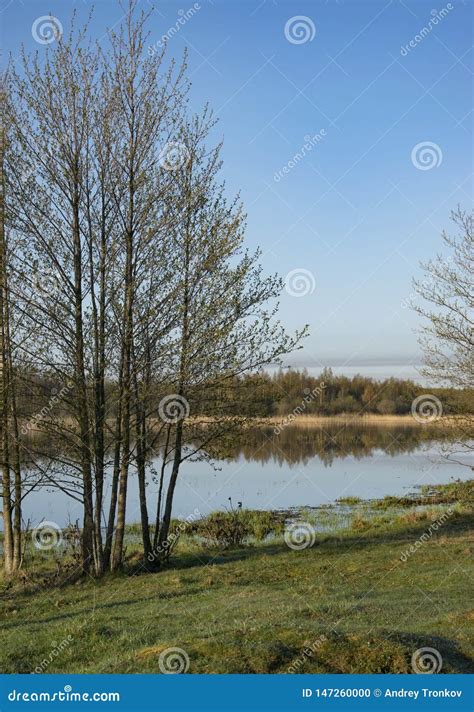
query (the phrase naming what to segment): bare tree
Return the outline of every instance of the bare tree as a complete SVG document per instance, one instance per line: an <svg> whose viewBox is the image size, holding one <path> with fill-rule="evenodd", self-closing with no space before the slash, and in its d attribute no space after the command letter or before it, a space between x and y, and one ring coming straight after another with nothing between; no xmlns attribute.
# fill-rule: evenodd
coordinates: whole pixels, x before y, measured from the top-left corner
<svg viewBox="0 0 474 712"><path fill-rule="evenodd" d="M9 212L11 197L8 176L8 165L12 158L12 149L6 127L12 109L9 97L7 74L0 77L0 111L2 118L0 126L0 436L4 539L4 565L7 575L13 574L20 569L22 557L22 491L21 450L17 403L17 375L14 360L14 345L12 337L13 303L10 274L12 249L11 242L11 223Z"/></svg>
<svg viewBox="0 0 474 712"><path fill-rule="evenodd" d="M236 436L247 420L245 406L240 409L234 401L232 415L226 408L231 401L224 395L232 391L237 375L257 371L265 365L277 362L280 356L296 349L306 330L289 337L274 318L278 309L275 300L283 287L278 276L263 277L258 254L250 254L243 248L245 217L239 198L229 201L218 178L221 165L221 144L209 150L207 143L215 121L207 107L201 114L182 124L178 138L179 143L178 160L170 167L173 178L173 190L167 195L167 209L169 216L169 239L172 246L170 257L174 270L179 276L179 288L175 307L178 318L168 364L170 393L163 399L159 417L174 426L163 452L164 464L169 460L170 470L157 539L159 554L166 556L174 495L181 465L186 460L209 457L211 446L231 433ZM193 417L193 407L204 410L209 417L205 426ZM160 518L161 500L156 509ZM244 402L247 395L241 392L240 396Z"/></svg>
<svg viewBox="0 0 474 712"><path fill-rule="evenodd" d="M75 35L73 26L68 37L58 42L55 49L44 57L23 55L23 73L12 75L17 110L13 116L12 130L23 159L21 164L31 166L32 180L24 180L23 172L17 168L14 221L16 233L22 237L20 298L24 323L36 327L37 339L24 342L23 350L33 367L49 374L59 383L72 420L54 416L53 410L42 420L57 447L57 476L53 481L57 486L63 476L73 484L64 488L71 493L78 486L83 507L83 569L100 571L100 549L94 515L94 450L97 439L90 396L91 369L88 359L89 328L87 300L91 294L90 276L91 268L90 202L97 182L90 159L92 136L92 108L96 102L97 53L84 46L85 29Z"/></svg>
<svg viewBox="0 0 474 712"><path fill-rule="evenodd" d="M9 343L9 300L2 299L8 291L15 296L17 352L22 356L22 376L44 405L23 427L41 436L30 452L39 486L56 487L74 499L82 509L82 570L98 575L123 564L130 476L137 475L144 560L167 540L179 470L185 460L212 457L214 444L236 435L246 420L253 379L239 380L242 374L255 373L297 347L304 331L288 337L275 318L282 282L277 276L263 277L257 255L243 250L245 219L239 198L229 200L219 180L221 146L209 149L207 143L215 122L208 107L198 116L188 119L186 63L165 62L165 53L150 58L146 51L146 14L137 14L138 0L131 0L120 28L109 35L108 50L87 43L87 25L78 31L74 27L43 54L23 55L22 73L12 72L13 109L8 116L14 150L6 159L11 193L11 229L17 244L11 289L7 289L5 232L0 234L0 296L2 419L4 502L5 518L21 532L21 478L12 353ZM148 484L158 485L157 500L152 502L155 532L149 516ZM10 528L4 537L13 556L21 547ZM208 414L206 427L192 413ZM47 399L52 386L60 396ZM0 216L4 225L3 188Z"/></svg>
<svg viewBox="0 0 474 712"><path fill-rule="evenodd" d="M433 259L422 265L426 277L414 282L416 291L423 303L414 303L414 309L426 320L419 337L424 354L425 363L423 374L435 382L466 390L466 412L459 412L458 423L463 429L463 437L453 448L451 455L455 460L457 453L472 449L469 440L474 434L472 418L469 413L469 401L472 397L474 386L474 213L457 208L450 216L457 232L453 237L444 231L442 237L444 245L449 252L447 256L439 254Z"/></svg>
<svg viewBox="0 0 474 712"><path fill-rule="evenodd" d="M160 149L174 129L175 116L181 113L186 90L184 79L184 62L176 71L174 61L166 68L163 63L164 53L152 58L148 57L145 48L145 24L147 16L143 13L136 19L136 0L131 0L123 23L118 32L111 34L111 55L107 68L110 83L113 87L120 116L115 147L115 160L120 177L120 191L117 197L118 217L122 237L123 271L123 295L121 300L119 329L121 333L120 415L120 473L118 482L117 517L111 567L116 570L121 565L123 554L129 470L132 460L132 401L134 388L133 359L134 331L143 327L136 308L140 290L144 283L139 283L143 269L143 262L149 255L149 243L162 240L160 209L163 186L160 182L159 158ZM142 440L139 425L137 445L141 448Z"/></svg>

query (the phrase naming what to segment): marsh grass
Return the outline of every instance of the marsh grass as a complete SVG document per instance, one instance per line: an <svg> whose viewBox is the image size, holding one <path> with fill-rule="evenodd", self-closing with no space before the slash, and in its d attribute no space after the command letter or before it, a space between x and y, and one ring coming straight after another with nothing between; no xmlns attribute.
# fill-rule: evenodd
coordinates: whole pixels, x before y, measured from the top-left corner
<svg viewBox="0 0 474 712"><path fill-rule="evenodd" d="M451 498L455 491L459 499L443 526L404 563L400 557L447 507L443 504L377 508L366 502L301 513L301 519L331 522L316 534L314 546L297 552L288 548L279 534L259 541L256 536L244 546L203 545L199 536L189 532L182 536L168 567L157 573L129 576L139 557L138 546L129 543L128 570L102 579L80 578L55 585L28 582L3 583L1 612L2 642L0 656L0 672L29 673L50 657L44 673L159 673L158 657L167 647L180 647L190 656L189 673L284 673L297 667L297 672L392 673L411 672L411 654L420 647L435 647L443 657L443 672L472 672L474 612L468 596L473 570L472 483L435 489L439 497ZM55 658L50 651L70 635L73 640ZM49 570L47 556L38 561L41 577ZM54 566L55 556L50 556L49 569Z"/></svg>

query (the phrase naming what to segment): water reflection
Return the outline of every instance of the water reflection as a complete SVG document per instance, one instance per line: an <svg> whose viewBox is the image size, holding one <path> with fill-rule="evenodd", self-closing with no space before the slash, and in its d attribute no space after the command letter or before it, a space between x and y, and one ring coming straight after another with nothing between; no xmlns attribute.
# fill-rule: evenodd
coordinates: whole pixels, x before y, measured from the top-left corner
<svg viewBox="0 0 474 712"><path fill-rule="evenodd" d="M430 445L435 441L447 442L454 437L454 432L440 427L401 426L347 425L333 423L323 427L287 426L276 436L273 427L254 428L247 431L225 450L213 454L224 459L236 460L242 457L248 462L255 461L263 463L275 462L279 464L295 465L300 464L305 465L316 456L326 466L331 466L336 459L351 457L358 459L369 457L376 451L381 451L391 456L414 452L423 444Z"/></svg>
<svg viewBox="0 0 474 712"><path fill-rule="evenodd" d="M184 518L196 508L204 515L228 506L230 497L233 502L242 501L246 507L258 509L280 509L314 507L333 502L341 496L356 496L364 499L379 498L388 495L404 496L417 485L448 482L453 477L468 479L472 474L469 469L446 463L440 455L440 444L454 438L454 430L432 424L428 426L377 426L327 423L323 427L289 426L276 436L272 426L249 429L226 445L213 452L215 468L206 460L183 462L176 490L174 512L176 516ZM65 525L81 516L81 506L62 492L47 487L36 490L34 495L25 499L25 516L35 522L46 519ZM139 503L137 477L132 467L130 474L126 521L133 522L139 521ZM148 481L147 494L150 503L156 502L158 486L151 476ZM106 480L106 506L108 502L110 478ZM161 461L159 457L153 465L159 471Z"/></svg>

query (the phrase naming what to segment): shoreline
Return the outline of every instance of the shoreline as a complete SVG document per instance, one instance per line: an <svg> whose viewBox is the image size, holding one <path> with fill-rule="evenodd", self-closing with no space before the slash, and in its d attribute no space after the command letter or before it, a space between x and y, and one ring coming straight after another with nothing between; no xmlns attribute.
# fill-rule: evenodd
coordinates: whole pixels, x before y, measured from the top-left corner
<svg viewBox="0 0 474 712"><path fill-rule="evenodd" d="M284 427L293 426L304 427L335 423L353 424L360 425L382 425L391 426L402 425L410 427L453 427L467 420L467 416L443 416L424 422L415 419L411 414L395 415L385 415L372 413L366 414L348 414L326 415L304 415L292 416L293 414L282 416L271 416L259 419L255 419L255 423L261 423L264 425L279 425ZM474 422L474 416L469 419Z"/></svg>

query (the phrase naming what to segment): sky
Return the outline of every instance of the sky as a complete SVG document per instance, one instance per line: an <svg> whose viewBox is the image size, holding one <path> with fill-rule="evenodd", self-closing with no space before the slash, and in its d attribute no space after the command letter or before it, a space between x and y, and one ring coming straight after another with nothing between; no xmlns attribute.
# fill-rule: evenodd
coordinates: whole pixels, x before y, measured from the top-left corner
<svg viewBox="0 0 474 712"><path fill-rule="evenodd" d="M302 350L287 359L287 363L317 371L329 364L338 372L417 377L420 354L415 331L421 322L408 304L414 296L412 279L421 275L419 263L442 251L441 231L450 227L450 212L458 203L467 208L472 204L472 1L462 0L433 4L433 0L312 0L192 0L140 2L140 6L151 11L149 50L166 35L170 54L179 58L188 47L192 107L197 111L208 101L219 120L214 137L224 139L222 176L231 195L239 190L248 214L246 244L251 249L261 248L264 271L281 273L286 285L281 297L281 321L290 331L309 323L310 334ZM0 34L4 54L17 59L22 42L27 49L45 52L44 16L53 15L66 30L73 10L84 20L94 5L90 35L99 39L124 16L117 0L0 0Z"/></svg>

